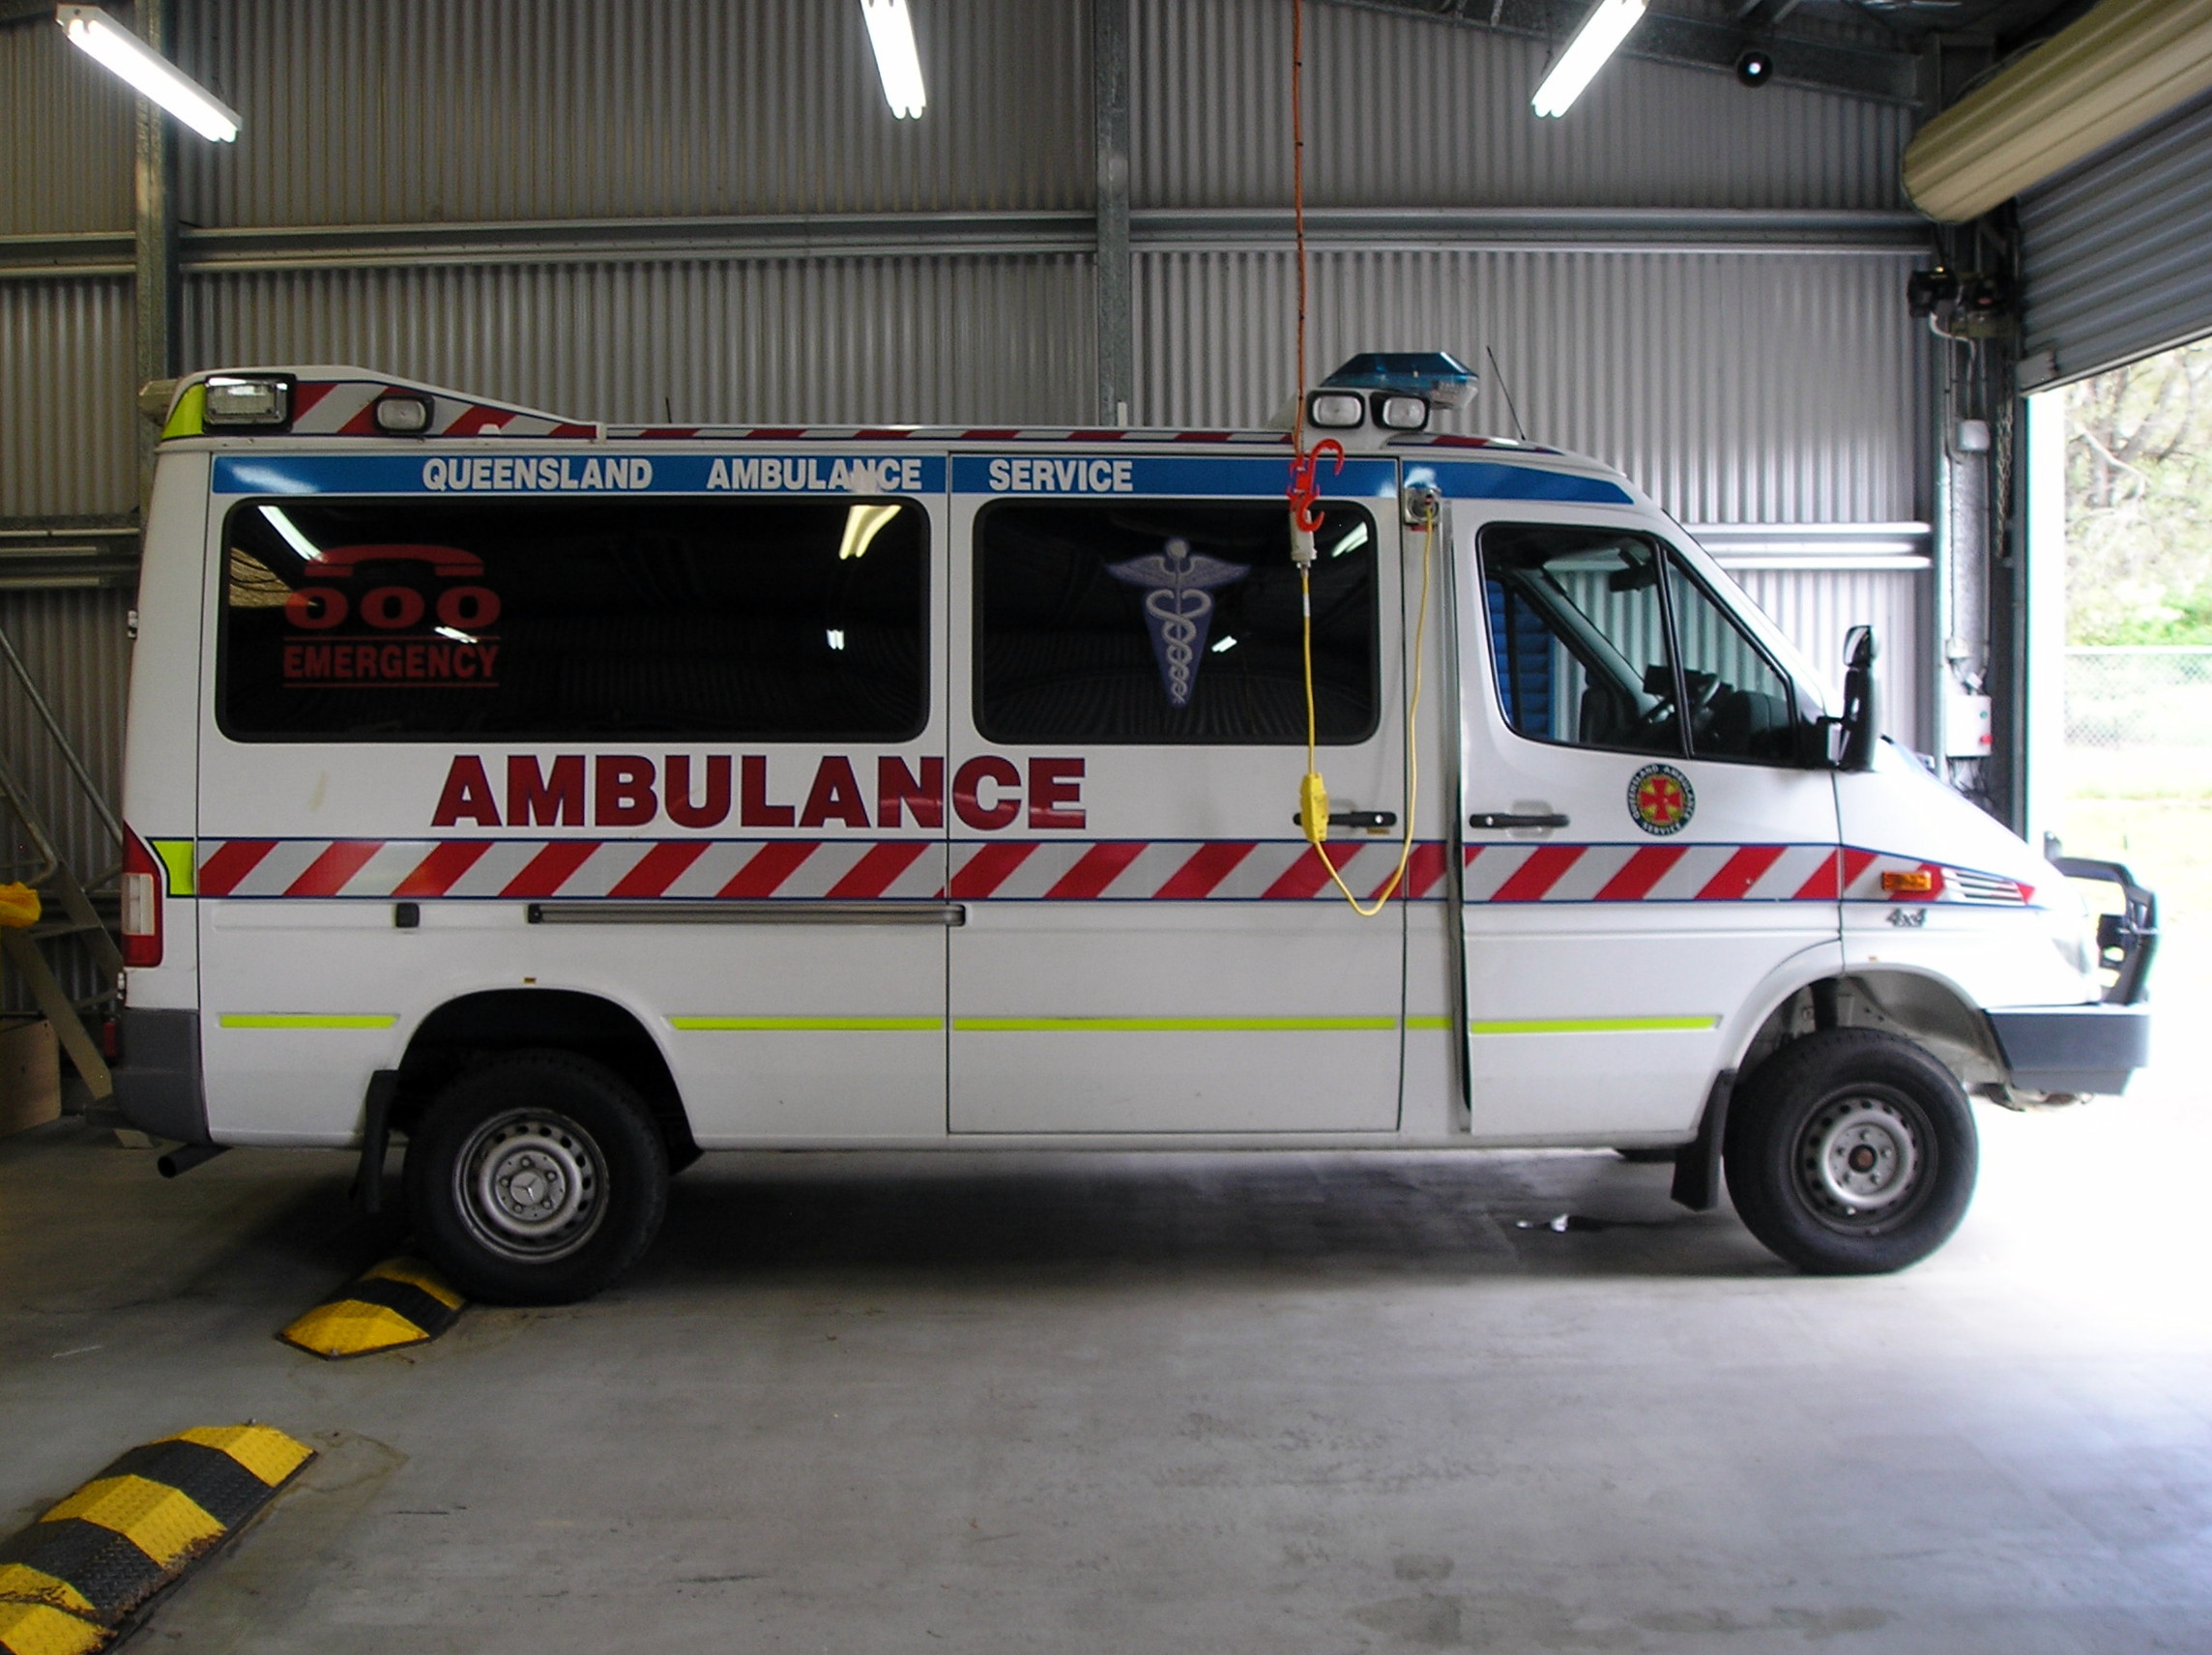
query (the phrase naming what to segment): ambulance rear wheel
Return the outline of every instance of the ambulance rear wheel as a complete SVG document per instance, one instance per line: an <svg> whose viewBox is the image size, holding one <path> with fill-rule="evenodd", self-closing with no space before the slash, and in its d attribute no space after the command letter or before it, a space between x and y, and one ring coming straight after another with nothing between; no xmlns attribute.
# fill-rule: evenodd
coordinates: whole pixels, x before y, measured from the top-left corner
<svg viewBox="0 0 2212 1655"><path fill-rule="evenodd" d="M465 1073L444 1089L411 1132L404 1175L417 1235L428 1256L465 1295L493 1304L557 1304L588 1298L626 1272L651 1244L665 1212L668 1167L665 1147L643 1101L619 1075L596 1061L554 1050L504 1056Z"/></svg>
<svg viewBox="0 0 2212 1655"><path fill-rule="evenodd" d="M1840 1029L1814 1032L1781 1049L1743 1084L1732 1104L1725 1146L1725 1171L1732 1200L1747 1227L1770 1251L1810 1273L1881 1274L1914 1264L1939 1247L1957 1228L1972 1199L1979 1150L1968 1100L1950 1071L1922 1049L1896 1035L1871 1030Z"/></svg>

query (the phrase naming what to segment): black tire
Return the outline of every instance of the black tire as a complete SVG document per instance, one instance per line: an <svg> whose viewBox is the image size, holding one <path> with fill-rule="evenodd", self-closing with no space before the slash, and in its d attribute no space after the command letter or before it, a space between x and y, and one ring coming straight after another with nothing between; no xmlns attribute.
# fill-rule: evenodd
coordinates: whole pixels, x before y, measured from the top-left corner
<svg viewBox="0 0 2212 1655"><path fill-rule="evenodd" d="M665 1146L641 1098L619 1075L596 1061L559 1051L527 1051L500 1057L460 1076L444 1089L410 1133L403 1176L418 1240L456 1288L474 1299L500 1304L560 1304L591 1297L628 1270L652 1242L666 1210L668 1165Z"/></svg>
<svg viewBox="0 0 2212 1655"><path fill-rule="evenodd" d="M1965 1214L1977 1175L1978 1142L1968 1101L1954 1077L1938 1060L1906 1039L1878 1031L1845 1029L1814 1032L1781 1049L1739 1087L1731 1108L1724 1150L1729 1194L1748 1229L1776 1255L1811 1273L1870 1274L1900 1270L1931 1255L1950 1236Z"/></svg>

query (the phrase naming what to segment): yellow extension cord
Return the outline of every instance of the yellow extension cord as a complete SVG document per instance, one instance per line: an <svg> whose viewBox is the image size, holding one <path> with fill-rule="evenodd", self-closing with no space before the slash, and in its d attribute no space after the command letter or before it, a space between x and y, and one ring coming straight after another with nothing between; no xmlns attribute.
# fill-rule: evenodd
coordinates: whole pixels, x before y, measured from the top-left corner
<svg viewBox="0 0 2212 1655"><path fill-rule="evenodd" d="M1371 905L1364 905L1348 886L1324 848L1327 830L1328 796L1317 763L1317 718L1313 663L1310 567L1300 567L1306 720L1306 772L1300 783L1300 823L1305 835L1347 903L1361 918L1380 915L1403 881L1409 864L1417 810L1419 774L1416 720L1422 693L1426 615L1430 600L1435 525L1434 516L1423 522L1422 573L1414 637L1412 689L1406 721L1408 794L1404 833L1396 869Z"/></svg>

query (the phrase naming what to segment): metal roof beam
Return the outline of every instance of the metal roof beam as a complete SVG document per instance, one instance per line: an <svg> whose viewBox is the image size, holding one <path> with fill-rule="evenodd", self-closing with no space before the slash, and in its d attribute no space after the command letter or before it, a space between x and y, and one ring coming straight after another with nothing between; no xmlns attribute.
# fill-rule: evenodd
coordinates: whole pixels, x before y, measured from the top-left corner
<svg viewBox="0 0 2212 1655"><path fill-rule="evenodd" d="M1756 44L1773 56L1776 81L1884 102L1912 104L1920 102L1920 60L1908 53L1785 28L1745 16L1741 21L1650 11L1620 48L1620 55L1732 73L1740 51ZM1590 9L1586 0L1327 0L1332 4L1542 40L1561 48Z"/></svg>

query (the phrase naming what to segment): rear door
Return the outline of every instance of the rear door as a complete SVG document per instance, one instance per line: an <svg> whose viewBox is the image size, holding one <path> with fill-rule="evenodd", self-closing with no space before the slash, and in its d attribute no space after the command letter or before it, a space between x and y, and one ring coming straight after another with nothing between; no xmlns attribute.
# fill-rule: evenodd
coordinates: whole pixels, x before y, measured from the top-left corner
<svg viewBox="0 0 2212 1655"><path fill-rule="evenodd" d="M1486 500L1458 507L1464 789L1468 809L1464 875L1473 1127L1477 1135L1593 1140L1688 1130L1723 1051L1762 979L1807 952L1833 964L1838 949L1838 835L1832 774L1812 760L1808 714L1784 670L1723 601L1717 571L1699 568L1633 513L1527 500Z"/></svg>
<svg viewBox="0 0 2212 1655"><path fill-rule="evenodd" d="M1283 459L1040 453L1034 450L954 458L950 897L965 906L965 923L950 933L951 1126L956 1133L1389 1132L1398 1121L1403 905L1366 920L1351 913L1295 825L1306 725L1297 580L1290 559ZM1313 583L1316 700L1322 761L1337 811L1403 809L1401 590L1393 461L1353 461L1333 477ZM1337 860L1355 893L1369 898L1395 862L1396 836L1337 833Z"/></svg>

